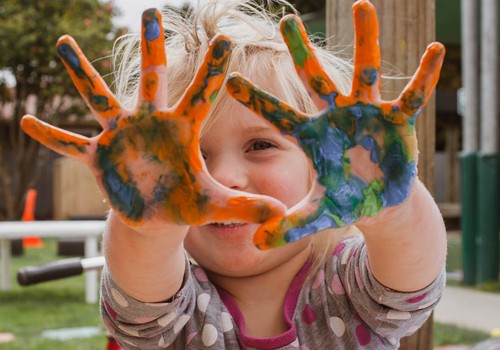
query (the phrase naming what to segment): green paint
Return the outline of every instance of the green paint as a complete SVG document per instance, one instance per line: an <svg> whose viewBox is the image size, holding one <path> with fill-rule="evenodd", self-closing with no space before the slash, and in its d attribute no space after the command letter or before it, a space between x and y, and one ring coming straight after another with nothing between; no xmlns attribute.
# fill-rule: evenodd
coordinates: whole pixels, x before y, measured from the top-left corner
<svg viewBox="0 0 500 350"><path fill-rule="evenodd" d="M215 100L218 94L220 89L215 90L211 95L210 94L209 100L211 104L214 103Z"/></svg>
<svg viewBox="0 0 500 350"><path fill-rule="evenodd" d="M342 227L346 225L346 223L341 220L340 217L331 213L327 212L325 215L333 219L337 227Z"/></svg>
<svg viewBox="0 0 500 350"><path fill-rule="evenodd" d="M86 147L90 145L91 144L87 143L80 145L74 142L70 142L60 141L58 142L63 145L67 148L71 148L69 147L75 148L78 152L82 153L82 154L86 152Z"/></svg>
<svg viewBox="0 0 500 350"><path fill-rule="evenodd" d="M307 60L311 58L312 56L306 44L303 40L301 35L301 31L298 24L294 18L290 18L284 22L284 34L289 46L290 46L290 51L294 61L298 66L302 68Z"/></svg>
<svg viewBox="0 0 500 350"><path fill-rule="evenodd" d="M373 217L381 211L382 207L382 203L380 199L382 190L384 186L383 182L379 179L374 179L369 183L368 187L362 189L363 198L364 198L361 214L366 216Z"/></svg>

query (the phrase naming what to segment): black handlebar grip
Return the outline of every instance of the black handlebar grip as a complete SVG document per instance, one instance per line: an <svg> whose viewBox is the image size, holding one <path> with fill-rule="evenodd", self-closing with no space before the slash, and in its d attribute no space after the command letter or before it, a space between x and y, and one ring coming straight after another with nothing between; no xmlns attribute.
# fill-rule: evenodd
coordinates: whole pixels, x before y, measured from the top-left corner
<svg viewBox="0 0 500 350"><path fill-rule="evenodd" d="M79 275L83 273L83 269L82 264L79 258L70 258L61 260L44 265L38 266L27 266L17 271L17 280L20 285L27 286L38 283L48 281Z"/></svg>

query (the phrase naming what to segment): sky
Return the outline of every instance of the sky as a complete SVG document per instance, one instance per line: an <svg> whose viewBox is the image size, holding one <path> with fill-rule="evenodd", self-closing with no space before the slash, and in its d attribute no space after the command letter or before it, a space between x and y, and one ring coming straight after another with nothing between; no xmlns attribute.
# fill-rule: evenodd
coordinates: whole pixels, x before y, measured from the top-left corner
<svg viewBox="0 0 500 350"><path fill-rule="evenodd" d="M131 32L140 32L141 26L141 15L144 10L152 7L161 8L167 4L170 4L174 6L180 6L187 2L196 3L197 0L113 0L114 5L120 9L121 15L113 19L116 26L125 26L129 28ZM10 87L15 85L12 75L5 71L0 71L0 79L5 79Z"/></svg>
<svg viewBox="0 0 500 350"><path fill-rule="evenodd" d="M114 19L114 23L118 26L125 26L129 28L131 32L139 32L141 25L141 15L144 10L152 7L161 8L167 4L175 6L179 6L185 3L186 0L120 0L113 0L113 2L120 10L121 16Z"/></svg>

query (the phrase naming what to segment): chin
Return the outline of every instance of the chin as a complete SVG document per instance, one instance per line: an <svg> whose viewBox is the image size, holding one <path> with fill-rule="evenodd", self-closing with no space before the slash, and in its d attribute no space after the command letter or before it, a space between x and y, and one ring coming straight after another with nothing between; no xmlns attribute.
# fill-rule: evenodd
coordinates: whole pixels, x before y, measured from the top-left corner
<svg viewBox="0 0 500 350"><path fill-rule="evenodd" d="M266 254L253 246L242 246L226 249L220 249L220 253L207 255L202 253L200 254L192 253L188 247L188 251L197 263L206 270L216 274L234 277L246 277L262 273L266 268L265 263L270 260L265 258Z"/></svg>

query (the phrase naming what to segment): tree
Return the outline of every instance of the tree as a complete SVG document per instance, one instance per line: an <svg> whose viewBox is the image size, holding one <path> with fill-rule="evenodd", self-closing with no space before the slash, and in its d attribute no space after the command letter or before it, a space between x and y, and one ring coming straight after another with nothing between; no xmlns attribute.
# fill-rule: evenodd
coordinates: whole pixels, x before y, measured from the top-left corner
<svg viewBox="0 0 500 350"><path fill-rule="evenodd" d="M12 220L20 218L25 191L33 186L40 169L39 164L43 152L38 143L25 135L20 129L20 118L28 112L32 113L53 124L58 124L62 116L82 116L86 110L56 53L55 44L58 38L64 34L72 35L90 58L103 57L107 56L117 32L110 21L115 11L111 4L96 0L68 0L62 1L40 0L1 0L0 5L0 70L4 73L0 78L0 190L4 208L0 210L0 217ZM109 61L105 59L93 63L98 70L109 67ZM9 85L6 75L14 78L15 86Z"/></svg>
<svg viewBox="0 0 500 350"><path fill-rule="evenodd" d="M313 12L319 12L324 10L326 6L326 1L324 0L293 0L291 1L290 1L299 12L301 14L305 14Z"/></svg>
<svg viewBox="0 0 500 350"><path fill-rule="evenodd" d="M326 0L289 0L289 3L293 5L300 15L315 12L320 12L325 10L326 4ZM266 6L269 2L269 0L255 0L258 4ZM289 9L285 9L285 12L290 13ZM282 8L277 9L281 14Z"/></svg>

